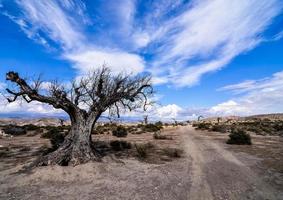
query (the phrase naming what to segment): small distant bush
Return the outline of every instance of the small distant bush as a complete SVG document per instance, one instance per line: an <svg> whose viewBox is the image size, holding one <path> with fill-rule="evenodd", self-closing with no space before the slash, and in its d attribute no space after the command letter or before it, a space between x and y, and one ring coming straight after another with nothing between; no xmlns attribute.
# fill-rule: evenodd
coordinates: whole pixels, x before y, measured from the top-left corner
<svg viewBox="0 0 283 200"><path fill-rule="evenodd" d="M159 134L161 133L156 132L153 134L153 138L159 140L171 140L174 138L167 136Z"/></svg>
<svg viewBox="0 0 283 200"><path fill-rule="evenodd" d="M28 125L24 125L23 128L27 131L33 131L38 130L42 127L31 124L26 124Z"/></svg>
<svg viewBox="0 0 283 200"><path fill-rule="evenodd" d="M21 135L25 135L27 132L23 127L17 126L8 126L3 129L3 130L5 133L6 134L12 135L15 136Z"/></svg>
<svg viewBox="0 0 283 200"><path fill-rule="evenodd" d="M125 127L120 125L121 126L119 126L114 130L112 132L113 136L120 137L126 137L128 133L126 128Z"/></svg>
<svg viewBox="0 0 283 200"><path fill-rule="evenodd" d="M100 125L96 126L96 127L92 132L92 134L97 134L95 135L99 134L103 134L109 131L108 128L102 125Z"/></svg>
<svg viewBox="0 0 283 200"><path fill-rule="evenodd" d="M137 155L140 159L144 159L148 157L149 153L149 151L153 149L154 147L155 146L151 143L147 143L143 144L135 144L135 149L137 153Z"/></svg>
<svg viewBox="0 0 283 200"><path fill-rule="evenodd" d="M147 124L145 125L144 125L140 128L145 132L156 132L162 129L162 126L158 126L155 124Z"/></svg>
<svg viewBox="0 0 283 200"><path fill-rule="evenodd" d="M203 122L202 123L198 123L196 126L196 129L205 130L209 130L211 126L211 123L207 123Z"/></svg>
<svg viewBox="0 0 283 200"><path fill-rule="evenodd" d="M131 149L132 147L131 143L127 142L128 141L124 141L114 140L116 141L111 141L110 144L111 148L116 151L121 151L127 149Z"/></svg>
<svg viewBox="0 0 283 200"><path fill-rule="evenodd" d="M251 145L252 143L251 144L251 139L250 135L245 132L244 130L238 129L232 129L232 131L227 142L227 144L232 144L247 145Z"/></svg>
<svg viewBox="0 0 283 200"><path fill-rule="evenodd" d="M219 132L222 133L226 133L227 131L227 127L225 125L221 125L217 124L215 125L213 125L211 129L211 131Z"/></svg>
<svg viewBox="0 0 283 200"><path fill-rule="evenodd" d="M159 121L154 124L162 129L163 125L163 123L161 121Z"/></svg>

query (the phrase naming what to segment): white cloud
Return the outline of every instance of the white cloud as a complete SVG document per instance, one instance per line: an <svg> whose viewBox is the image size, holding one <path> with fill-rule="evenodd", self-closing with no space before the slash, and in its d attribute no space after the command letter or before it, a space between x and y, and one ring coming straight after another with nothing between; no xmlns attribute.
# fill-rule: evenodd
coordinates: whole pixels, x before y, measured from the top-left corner
<svg viewBox="0 0 283 200"><path fill-rule="evenodd" d="M80 27L74 20L70 21L68 16L66 16L64 12L56 1L39 1L35 0L25 1L20 0L16 2L22 8L24 15L24 20L32 26L31 30L35 32L41 31L45 33L48 37L57 42L63 46L63 48L70 49L77 48L81 46L81 41L85 38L80 32L75 29Z"/></svg>
<svg viewBox="0 0 283 200"><path fill-rule="evenodd" d="M61 45L64 50L63 57L67 58L75 64L76 69L84 71L91 65L96 68L106 62L115 69L126 69L138 72L144 69L151 71L158 82L163 84L168 83L181 87L196 85L204 74L221 69L237 56L253 48L263 41L262 34L271 23L273 18L279 14L282 9L282 3L278 0L264 0L260 1L254 0L233 0L229 1L223 0L206 1L195 0L186 4L182 1L165 1L149 4L149 13L140 18L136 18L138 2L126 0L118 4L105 4L105 8L110 9L113 25L109 34L118 36L115 41L110 39L112 47L107 46L101 47L89 40L88 36L84 31L87 25L92 23L84 23L90 21L85 4L80 0L76 1L70 0L57 1L53 0L47 1L32 0L28 1L18 0L18 4L23 11L23 15L15 20L22 28L29 37L35 38L43 44L47 45L46 37ZM138 49L147 47L146 51L154 55L144 68L145 62L139 54ZM128 43L132 43L132 51L126 48ZM275 37L280 38L281 34ZM74 10L74 14L69 13ZM131 53L134 49L135 53ZM98 26L98 24L91 25Z"/></svg>
<svg viewBox="0 0 283 200"><path fill-rule="evenodd" d="M85 4L81 1L66 0L58 2L53 0L47 1L42 1L32 0L27 2L20 0L17 2L23 12L23 16L16 17L6 14L11 19L20 26L29 38L35 39L46 46L47 42L44 36L60 45L63 50L62 57L74 63L74 67L82 73L101 66L105 63L115 71L124 71L136 73L143 71L144 67L144 62L143 58L136 54L127 52L120 49L102 48L99 47L87 40L83 30L85 25L81 21L85 22L90 20L87 15ZM118 13L124 24L123 33L131 27L132 21L135 10L135 5L134 1L125 1L118 9ZM139 35L137 40L140 46L144 45L146 42L146 35ZM78 20L76 15L69 15L69 11L75 11L83 20Z"/></svg>
<svg viewBox="0 0 283 200"><path fill-rule="evenodd" d="M273 74L273 76L258 80L253 80L245 81L241 83L227 86L223 87L222 90L228 90L234 92L238 94L242 94L241 96L227 101L219 104L211 108L210 111L212 113L217 113L223 115L247 115L251 114L274 113L283 112L283 71Z"/></svg>
<svg viewBox="0 0 283 200"><path fill-rule="evenodd" d="M139 56L138 55L120 51L114 50L107 51L103 50L98 50L92 49L94 50L88 50L81 53L67 54L64 57L76 64L74 66L82 72L87 72L92 69L95 68L100 67L104 64L105 64L110 67L115 72L122 72L120 71L131 73L131 72L136 73L142 72L144 68L144 63L143 59Z"/></svg>
<svg viewBox="0 0 283 200"><path fill-rule="evenodd" d="M5 89L7 85L5 84L7 83L1 83L0 81L0 91Z"/></svg>
<svg viewBox="0 0 283 200"><path fill-rule="evenodd" d="M175 104L168 104L170 105L163 106L159 108L157 108L156 113L157 117L165 119L170 119L174 118L174 119L178 117L178 115L182 110L183 109Z"/></svg>
<svg viewBox="0 0 283 200"><path fill-rule="evenodd" d="M0 113L3 114L22 113L28 114L32 113L48 115L63 114L63 112L62 110L54 109L53 107L46 104L41 103L37 102L26 103L25 101L21 100L20 100L10 103L2 96L0 98Z"/></svg>

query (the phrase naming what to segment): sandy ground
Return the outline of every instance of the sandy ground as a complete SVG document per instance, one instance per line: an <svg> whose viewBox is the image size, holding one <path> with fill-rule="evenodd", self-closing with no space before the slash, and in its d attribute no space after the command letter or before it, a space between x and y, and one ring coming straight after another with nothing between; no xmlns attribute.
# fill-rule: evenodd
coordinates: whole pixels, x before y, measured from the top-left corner
<svg viewBox="0 0 283 200"><path fill-rule="evenodd" d="M276 183L272 176L267 176L264 172L270 164L265 166L267 158L262 154L255 154L254 150L263 139L255 138L256 143L250 147L237 146L233 146L225 144L225 139L227 139L227 134L220 134L196 131L189 126L167 131L168 135L172 134L174 137L174 141L153 141L162 145L172 142L176 145L181 145L185 151L184 157L160 164L152 164L139 161L133 158L129 158L121 160L123 162L115 162L107 156L103 163L90 163L74 167L60 167L58 166L38 168L29 173L22 173L18 171L26 161L23 157L21 162L13 163L10 159L8 163L2 159L0 162L0 199L19 199L23 200L28 199L34 200L43 199L112 199L143 199L147 200L156 199L160 200L211 199L283 199L283 183L281 186L281 167L273 168L272 175L277 174L279 178ZM37 149L46 142L36 142L38 138L32 137L33 142L29 143L30 146L37 146L31 149ZM129 140L145 138L152 141L152 135L129 136ZM273 147L279 144L282 148L283 141L279 139L272 143ZM28 145L28 144L22 137L20 145ZM6 141L1 141L3 145L11 144ZM282 153L280 148L279 151L274 158ZM37 155L35 150L33 155ZM268 141L274 141L269 138Z"/></svg>

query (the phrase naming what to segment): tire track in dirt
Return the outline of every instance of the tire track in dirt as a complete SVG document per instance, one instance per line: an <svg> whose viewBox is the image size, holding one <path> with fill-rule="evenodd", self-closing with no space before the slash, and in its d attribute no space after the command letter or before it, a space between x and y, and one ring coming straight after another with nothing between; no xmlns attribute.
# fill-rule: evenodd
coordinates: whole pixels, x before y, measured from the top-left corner
<svg viewBox="0 0 283 200"><path fill-rule="evenodd" d="M192 160L192 167L189 175L192 181L187 198L191 200L230 199L255 199L259 200L264 199L282 199L270 185L264 182L261 178L257 176L255 172L239 160L236 155L224 148L224 143L223 145L212 140L200 131L195 131L192 126L180 128L183 136L184 146L185 151Z"/></svg>

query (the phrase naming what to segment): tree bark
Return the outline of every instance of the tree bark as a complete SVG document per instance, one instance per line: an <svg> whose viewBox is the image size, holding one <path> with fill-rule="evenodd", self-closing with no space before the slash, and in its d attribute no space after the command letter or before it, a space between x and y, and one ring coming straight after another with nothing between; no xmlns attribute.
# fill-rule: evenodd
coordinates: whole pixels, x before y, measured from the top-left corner
<svg viewBox="0 0 283 200"><path fill-rule="evenodd" d="M80 117L72 124L71 129L61 146L55 151L48 154L39 159L36 164L37 166L56 165L66 166L69 165L76 165L88 162L89 161L100 161L100 154L94 149L91 136L91 132L96 120L93 120L82 117Z"/></svg>

